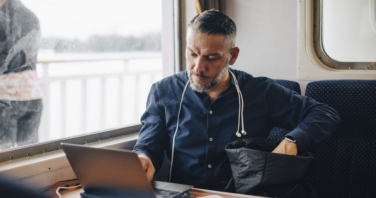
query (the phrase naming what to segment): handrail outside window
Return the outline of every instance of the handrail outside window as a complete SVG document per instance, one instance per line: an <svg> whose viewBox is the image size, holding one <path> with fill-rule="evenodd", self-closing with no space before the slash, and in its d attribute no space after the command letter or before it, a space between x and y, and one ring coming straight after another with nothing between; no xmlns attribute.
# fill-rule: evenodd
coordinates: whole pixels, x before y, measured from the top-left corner
<svg viewBox="0 0 376 198"><path fill-rule="evenodd" d="M49 152L59 150L62 142L78 144L83 144L97 142L108 139L122 136L133 133L137 133L141 129L142 125L139 124L135 125L129 125L121 128L109 129L91 133L49 141L37 143L31 145L21 146L8 150L0 151L0 162L2 162L31 156ZM178 62L176 54L179 53L177 48L178 42L174 41L179 37L174 36L179 32L180 24L176 21L180 21L180 3L176 0L162 0L162 7L163 14L162 18L163 22L162 35L163 39L162 44L162 56L157 54L155 57L145 57L148 58L162 58L168 68L163 68L163 75L171 75L176 68L175 64ZM72 60L75 61L93 61L91 60ZM124 57L116 58L123 61ZM94 60L97 61L107 61L105 60ZM132 57L128 57L127 59L132 59ZM39 62L42 64L47 64L43 62ZM110 58L112 61L113 57Z"/></svg>

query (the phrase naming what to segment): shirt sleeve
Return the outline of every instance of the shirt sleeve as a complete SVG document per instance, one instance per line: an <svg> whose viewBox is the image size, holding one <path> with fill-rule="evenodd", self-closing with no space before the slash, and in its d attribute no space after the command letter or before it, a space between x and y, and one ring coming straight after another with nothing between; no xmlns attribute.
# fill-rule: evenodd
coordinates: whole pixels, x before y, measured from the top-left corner
<svg viewBox="0 0 376 198"><path fill-rule="evenodd" d="M271 122L276 126L290 130L292 131L285 135L291 137L296 140L299 151L311 150L337 130L340 124L340 118L337 112L329 106L318 102L311 98L304 96L302 96L295 92L274 83L271 79L268 83L268 87L265 93L265 100Z"/></svg>
<svg viewBox="0 0 376 198"><path fill-rule="evenodd" d="M143 126L139 134L139 137L135 146L133 150L140 154L144 154L148 156L151 160L157 172L159 170L163 162L164 157L164 153L168 140L165 125L165 119L164 112L163 108L159 104L160 98L158 92L158 87L154 83L148 95L147 104L145 113L141 116L141 122Z"/></svg>

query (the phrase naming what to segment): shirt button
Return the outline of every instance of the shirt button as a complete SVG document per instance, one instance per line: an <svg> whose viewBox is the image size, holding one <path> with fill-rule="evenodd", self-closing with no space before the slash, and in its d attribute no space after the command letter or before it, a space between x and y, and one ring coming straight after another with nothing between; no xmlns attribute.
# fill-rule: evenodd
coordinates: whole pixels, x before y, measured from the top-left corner
<svg viewBox="0 0 376 198"><path fill-rule="evenodd" d="M212 114L213 113L211 109L209 112L209 114Z"/></svg>
<svg viewBox="0 0 376 198"><path fill-rule="evenodd" d="M209 141L213 141L213 138L209 138Z"/></svg>
<svg viewBox="0 0 376 198"><path fill-rule="evenodd" d="M210 163L208 166L208 168L211 168L212 167Z"/></svg>

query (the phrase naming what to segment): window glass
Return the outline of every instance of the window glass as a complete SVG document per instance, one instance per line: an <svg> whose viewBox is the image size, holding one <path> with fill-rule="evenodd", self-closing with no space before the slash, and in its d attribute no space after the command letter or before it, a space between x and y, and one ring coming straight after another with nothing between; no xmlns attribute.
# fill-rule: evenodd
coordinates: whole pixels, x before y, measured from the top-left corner
<svg viewBox="0 0 376 198"><path fill-rule="evenodd" d="M104 1L82 0L7 0L0 6L0 150L10 149L19 146L59 139L135 124L139 124L139 118L145 109L146 99L152 83L162 78L161 30L162 24L162 0L112 0Z"/></svg>
<svg viewBox="0 0 376 198"><path fill-rule="evenodd" d="M322 34L324 50L330 58L342 62L376 62L376 5L375 0L331 0L329 1L322 1Z"/></svg>

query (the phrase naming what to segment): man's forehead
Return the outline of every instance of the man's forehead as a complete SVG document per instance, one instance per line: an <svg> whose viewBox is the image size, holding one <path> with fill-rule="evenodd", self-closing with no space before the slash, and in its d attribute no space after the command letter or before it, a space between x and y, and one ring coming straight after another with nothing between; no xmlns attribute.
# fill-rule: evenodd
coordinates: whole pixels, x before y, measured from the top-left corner
<svg viewBox="0 0 376 198"><path fill-rule="evenodd" d="M226 40L224 35L209 35L198 32L197 31L189 30L187 36L187 49L191 51L203 50L206 53L214 54L215 53L222 53L223 49L224 51L226 47Z"/></svg>
<svg viewBox="0 0 376 198"><path fill-rule="evenodd" d="M207 55L208 57L208 55L213 56L219 56L223 54L218 50L212 50L210 51L204 51L200 52L205 54L203 55ZM187 50L191 52L196 52L196 50L192 49L188 46L187 45Z"/></svg>

